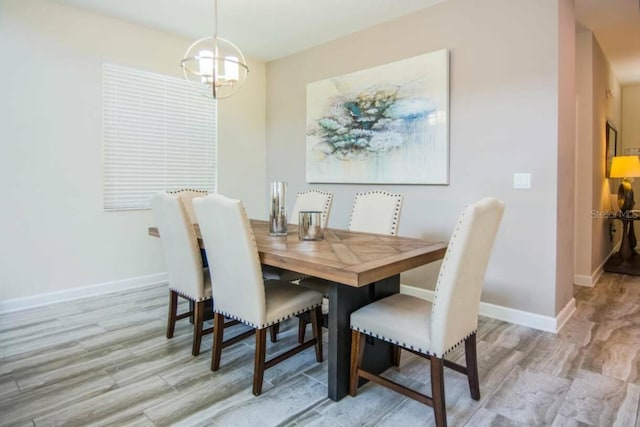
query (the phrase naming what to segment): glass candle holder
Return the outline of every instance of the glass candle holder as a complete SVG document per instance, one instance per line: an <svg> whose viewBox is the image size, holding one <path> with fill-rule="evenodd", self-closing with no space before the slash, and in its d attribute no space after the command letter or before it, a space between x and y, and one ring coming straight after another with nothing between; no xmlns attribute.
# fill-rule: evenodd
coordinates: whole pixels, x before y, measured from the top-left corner
<svg viewBox="0 0 640 427"><path fill-rule="evenodd" d="M287 235L286 202L286 182L278 181L280 182L272 182L270 186L271 190L270 203L270 214L269 218L270 230L270 235Z"/></svg>
<svg viewBox="0 0 640 427"><path fill-rule="evenodd" d="M298 236L300 240L323 240L322 216L322 212L318 211L299 211Z"/></svg>

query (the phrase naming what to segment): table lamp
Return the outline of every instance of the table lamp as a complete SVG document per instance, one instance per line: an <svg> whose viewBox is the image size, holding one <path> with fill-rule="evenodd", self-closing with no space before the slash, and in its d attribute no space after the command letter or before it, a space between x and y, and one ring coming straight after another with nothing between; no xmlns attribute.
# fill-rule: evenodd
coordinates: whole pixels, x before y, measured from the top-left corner
<svg viewBox="0 0 640 427"><path fill-rule="evenodd" d="M623 178L618 190L618 206L623 213L632 209L634 205L634 197L631 182L626 178L640 177L640 161L639 157L634 155L635 156L619 156L613 157L610 172L610 178Z"/></svg>

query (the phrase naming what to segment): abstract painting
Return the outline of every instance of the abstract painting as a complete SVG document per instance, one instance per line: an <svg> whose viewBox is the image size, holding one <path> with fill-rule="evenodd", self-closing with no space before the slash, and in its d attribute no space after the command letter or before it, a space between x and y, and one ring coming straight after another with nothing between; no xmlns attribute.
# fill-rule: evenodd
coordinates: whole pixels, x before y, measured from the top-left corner
<svg viewBox="0 0 640 427"><path fill-rule="evenodd" d="M448 184L449 146L448 142L449 70L448 51L443 49L403 60L311 83L307 88L306 181L312 183L429 184Z"/></svg>

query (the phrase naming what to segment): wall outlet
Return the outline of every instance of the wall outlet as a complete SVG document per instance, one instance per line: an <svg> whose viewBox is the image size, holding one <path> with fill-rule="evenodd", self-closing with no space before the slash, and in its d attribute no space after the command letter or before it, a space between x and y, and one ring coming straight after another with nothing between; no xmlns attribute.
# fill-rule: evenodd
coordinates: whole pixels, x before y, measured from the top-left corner
<svg viewBox="0 0 640 427"><path fill-rule="evenodd" d="M513 176L513 188L516 189L530 189L531 187L531 174L529 173L514 173Z"/></svg>

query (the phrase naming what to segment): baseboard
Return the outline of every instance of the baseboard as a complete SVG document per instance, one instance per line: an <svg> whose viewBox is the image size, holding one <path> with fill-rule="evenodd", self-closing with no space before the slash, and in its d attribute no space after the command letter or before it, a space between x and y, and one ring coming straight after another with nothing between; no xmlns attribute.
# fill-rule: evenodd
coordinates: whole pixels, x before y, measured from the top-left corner
<svg viewBox="0 0 640 427"><path fill-rule="evenodd" d="M595 270L592 275L574 275L574 284L587 287L593 287L597 282L604 272L604 266L608 259L619 250L620 242L614 246L609 254Z"/></svg>
<svg viewBox="0 0 640 427"><path fill-rule="evenodd" d="M168 273L157 273L149 275L98 284L31 296L0 301L0 314L32 308L89 297L139 288L163 285L168 282ZM575 310L575 299L572 298L555 318L492 304L481 302L479 311L481 315L549 332L557 332L571 316ZM433 291L408 285L401 285L401 292L410 295L432 301L435 293Z"/></svg>
<svg viewBox="0 0 640 427"><path fill-rule="evenodd" d="M555 319L556 319L556 332L560 331L567 321L571 318L574 313L576 309L576 300L572 297L565 306L558 314Z"/></svg>
<svg viewBox="0 0 640 427"><path fill-rule="evenodd" d="M484 302L480 302L479 313L484 316L544 331L557 333L564 324L571 316L575 310L575 299L572 298L556 317L545 316L537 314ZM432 301L435 295L434 291L401 284L401 293Z"/></svg>
<svg viewBox="0 0 640 427"><path fill-rule="evenodd" d="M576 285L588 287L593 287L594 285L597 281L602 273L602 272L595 271L593 275L574 275L573 283Z"/></svg>
<svg viewBox="0 0 640 427"><path fill-rule="evenodd" d="M111 293L139 288L156 286L168 283L168 273L157 273L149 275L108 282L36 295L27 297L11 299L0 301L0 314L6 313L58 303Z"/></svg>

